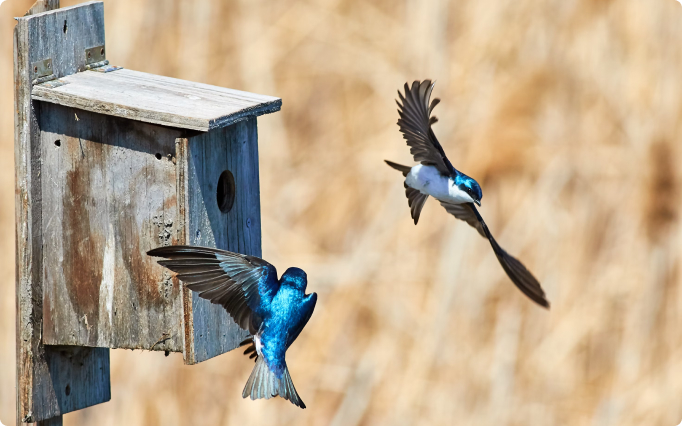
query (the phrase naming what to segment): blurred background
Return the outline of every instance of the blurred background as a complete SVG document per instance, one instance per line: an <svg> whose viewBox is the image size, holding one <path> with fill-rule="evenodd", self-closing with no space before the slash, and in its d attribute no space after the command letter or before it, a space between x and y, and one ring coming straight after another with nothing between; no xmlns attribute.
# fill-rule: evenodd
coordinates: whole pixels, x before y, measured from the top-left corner
<svg viewBox="0 0 682 426"><path fill-rule="evenodd" d="M679 224L682 114L682 6L674 0L156 0L105 0L107 55L112 65L281 97L282 112L259 118L263 254L282 271L293 264L308 271L310 291L319 292L317 310L287 357L293 380L308 408L300 411L285 400L244 401L240 393L254 364L237 350L193 367L183 366L182 355L112 350L112 401L65 416L65 425L580 425L677 425L682 419L682 236ZM499 266L487 241L465 224L448 215L433 199L427 202L418 227L411 222L401 176L383 163L383 159L414 165L396 125L396 92L407 80L436 78L435 96L441 97L435 131L454 165L480 182L484 192L482 213L501 245L520 258L541 281L553 305L550 312L535 306L514 287ZM15 351L12 36L16 16L25 14L33 0L6 0L0 7L0 261L0 419L7 426L15 422Z"/></svg>

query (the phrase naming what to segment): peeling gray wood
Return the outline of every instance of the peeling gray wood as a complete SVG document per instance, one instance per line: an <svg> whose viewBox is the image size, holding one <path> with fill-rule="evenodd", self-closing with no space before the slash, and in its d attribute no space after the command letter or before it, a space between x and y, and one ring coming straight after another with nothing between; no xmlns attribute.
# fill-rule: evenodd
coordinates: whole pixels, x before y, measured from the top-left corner
<svg viewBox="0 0 682 426"><path fill-rule="evenodd" d="M16 189L15 193L16 247L17 357L17 422L40 422L50 419L48 423L54 425L61 424L61 415L71 410L109 400L110 389L108 375L80 375L81 381L66 398L55 386L60 383L54 372L83 369L89 371L98 367L108 368L108 350L83 350L77 360L41 343L42 313L42 219L43 209L41 185L40 132L38 125L39 105L31 101L30 94L34 71L30 64L50 57L55 75L62 76L76 72L83 61L76 55L79 46L93 42L104 42L103 13L102 3L90 3L85 5L37 14L18 19L14 37L15 119L15 157ZM37 6L46 10L59 4L53 0ZM65 21L72 24L69 31L63 32ZM29 13L38 12L38 7Z"/></svg>
<svg viewBox="0 0 682 426"><path fill-rule="evenodd" d="M51 208L43 214L44 313L43 338L46 344L136 349L182 352L182 303L179 285L171 279L171 274L145 252L159 246L177 244L178 224L175 153L175 141L181 130L112 117L46 103L41 105L40 126L41 130L43 203Z"/></svg>
<svg viewBox="0 0 682 426"><path fill-rule="evenodd" d="M281 107L281 99L271 96L259 95L246 92L123 69L106 73L88 71L68 76L60 79L61 85L45 84L33 86L33 99L124 118L180 128L203 131L225 127L244 119L278 111Z"/></svg>
<svg viewBox="0 0 682 426"><path fill-rule="evenodd" d="M187 187L186 202L186 241L192 245L208 246L261 257L260 195L259 190L257 132L256 118L250 118L227 128L192 137L186 143L186 158L179 158L184 164ZM236 348L248 333L238 327L227 314L222 306L212 304L193 293L186 292L185 306L186 311L191 309L191 315L185 315L185 363L190 364L197 363ZM224 170L230 170L235 177L236 193L234 205L228 213L221 213L217 201L217 185L219 177Z"/></svg>

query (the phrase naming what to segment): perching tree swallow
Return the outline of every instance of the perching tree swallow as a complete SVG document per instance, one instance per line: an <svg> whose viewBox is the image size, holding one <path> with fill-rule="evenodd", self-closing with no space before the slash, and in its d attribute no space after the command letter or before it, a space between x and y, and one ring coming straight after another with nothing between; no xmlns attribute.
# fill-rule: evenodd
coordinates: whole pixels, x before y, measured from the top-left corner
<svg viewBox="0 0 682 426"><path fill-rule="evenodd" d="M302 408L307 408L296 391L290 376L285 359L286 351L299 335L312 315L317 299L317 293L306 294L307 274L299 268L288 268L278 281L276 267L257 257L230 252L212 248L185 246L167 246L148 251L148 255L170 259L158 261L160 264L177 273L178 278L186 283L187 287L213 303L222 305L237 324L251 334L241 345L250 345L244 353L256 358L256 364L243 390L243 398L250 396L252 400L279 396Z"/></svg>
<svg viewBox="0 0 682 426"><path fill-rule="evenodd" d="M474 204L481 206L482 191L478 183L472 178L455 169L446 156L431 127L438 120L430 114L440 101L437 97L430 103L430 98L435 83L427 80L422 82L414 81L411 88L405 83L405 96L398 91L400 101L397 100L399 117L397 124L405 139L415 160L421 163L413 167L405 166L385 160L388 165L404 174L406 194L414 223L418 222L421 211L429 195L436 198L448 213L466 222L477 230L480 235L488 239L502 267L514 284L529 298L545 308L549 308L549 303L537 279L527 270L523 264L500 247L493 237Z"/></svg>

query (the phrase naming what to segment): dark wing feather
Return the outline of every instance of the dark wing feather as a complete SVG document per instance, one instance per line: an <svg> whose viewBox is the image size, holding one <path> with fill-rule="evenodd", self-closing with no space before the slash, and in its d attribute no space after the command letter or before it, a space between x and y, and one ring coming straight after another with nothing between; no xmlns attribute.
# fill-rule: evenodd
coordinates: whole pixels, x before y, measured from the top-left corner
<svg viewBox="0 0 682 426"><path fill-rule="evenodd" d="M169 246L155 249L148 252L150 256L163 257L167 259L159 261L160 264L177 273L179 279L183 281L190 290L197 292L199 296L214 303L222 305L238 325L252 334L256 333L264 313L263 306L269 302L279 289L276 268L264 260L254 256L245 255L212 248L185 246Z"/></svg>
<svg viewBox="0 0 682 426"><path fill-rule="evenodd" d="M445 208L447 212L451 214L457 218L466 222L473 227L478 231L480 235L487 238L486 234L483 227L482 220L480 222L474 211L470 208L469 203L463 204L454 204L441 201L440 200L440 204Z"/></svg>
<svg viewBox="0 0 682 426"><path fill-rule="evenodd" d="M420 216L421 211L429 195L422 193L418 190L412 188L405 184L406 195L408 199L408 204L411 210L411 215L414 221L415 226L417 224Z"/></svg>
<svg viewBox="0 0 682 426"><path fill-rule="evenodd" d="M418 223L421 211L428 197L428 194L423 194L419 191L410 187L406 184L404 184L406 191L406 195L408 199L408 204L411 209L411 217L413 218L415 225ZM401 172L405 177L409 174L411 167L402 165L386 160L384 161L391 167Z"/></svg>
<svg viewBox="0 0 682 426"><path fill-rule="evenodd" d="M414 81L411 88L405 83L405 94L398 93L400 99L396 101L398 105L399 119L397 123L406 141L415 160L425 165L431 165L435 167L444 175L451 175L455 173L455 169L447 158L443 149L430 126L438 120L434 117L430 117L433 108L439 103L439 99L435 99L429 104L431 95L434 85L429 79L422 82Z"/></svg>
<svg viewBox="0 0 682 426"><path fill-rule="evenodd" d="M441 201L441 204L446 210L457 218L463 220L476 229L480 234L488 239L500 264L511 280L525 295L538 304L546 308L550 306L543 289L538 281L523 264L500 247L492 235L480 214L472 203L458 204L452 204Z"/></svg>
<svg viewBox="0 0 682 426"><path fill-rule="evenodd" d="M308 322L311 317L315 307L317 299L317 293L312 293L303 301L300 307L301 317L298 323L294 326L290 332L287 337L287 341L286 348L288 349L291 344L296 340L302 330Z"/></svg>

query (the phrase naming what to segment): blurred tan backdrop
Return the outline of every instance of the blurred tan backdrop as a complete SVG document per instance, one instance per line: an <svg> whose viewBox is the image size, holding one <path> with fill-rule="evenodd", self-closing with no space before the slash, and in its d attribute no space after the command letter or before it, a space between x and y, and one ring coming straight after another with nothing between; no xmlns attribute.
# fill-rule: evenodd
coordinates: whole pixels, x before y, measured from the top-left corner
<svg viewBox="0 0 682 426"><path fill-rule="evenodd" d="M184 366L180 355L112 350L112 401L65 417L65 425L619 425L677 425L682 419L682 294L680 271L682 236L679 224L682 111L682 6L674 0L155 0L105 0L107 48L111 63L128 68L282 97L282 112L259 119L264 256L282 270L295 264L309 272L309 289L321 295L315 314L288 356L292 377L308 409L300 410L283 400L243 401L240 392L254 364L236 351L191 368ZM414 164L396 126L395 92L407 80L437 78L436 95L442 98L435 130L454 164L483 184L483 214L501 244L524 261L542 282L553 305L549 313L533 305L507 280L485 239L430 200L417 227L411 222L400 175L383 164L383 158ZM0 274L0 422L14 424L14 301L12 17L24 14L33 0L7 0L0 7Z"/></svg>

